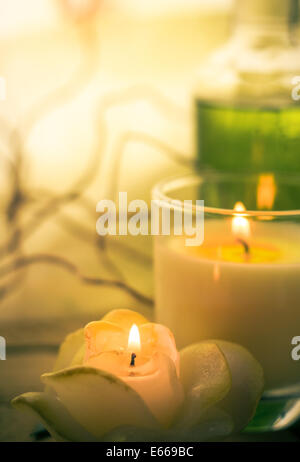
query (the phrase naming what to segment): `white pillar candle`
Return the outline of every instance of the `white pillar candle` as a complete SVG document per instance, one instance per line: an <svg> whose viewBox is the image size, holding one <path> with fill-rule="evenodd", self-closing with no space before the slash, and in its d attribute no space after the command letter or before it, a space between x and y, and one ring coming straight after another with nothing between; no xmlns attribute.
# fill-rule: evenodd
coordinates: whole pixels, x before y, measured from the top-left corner
<svg viewBox="0 0 300 462"><path fill-rule="evenodd" d="M273 389L300 383L300 364L291 357L292 346L291 341L294 336L299 335L300 327L300 228L297 224L268 221L251 222L248 240L250 250L248 254L242 242L237 240L233 232L234 226L243 227L243 223L234 220L248 220L242 217L237 217L230 220L206 220L204 244L200 247L186 247L184 237L156 237L155 248L156 316L158 321L168 326L172 331L180 348L188 344L206 339L224 339L239 343L248 348L262 364L266 378L266 389Z"/></svg>

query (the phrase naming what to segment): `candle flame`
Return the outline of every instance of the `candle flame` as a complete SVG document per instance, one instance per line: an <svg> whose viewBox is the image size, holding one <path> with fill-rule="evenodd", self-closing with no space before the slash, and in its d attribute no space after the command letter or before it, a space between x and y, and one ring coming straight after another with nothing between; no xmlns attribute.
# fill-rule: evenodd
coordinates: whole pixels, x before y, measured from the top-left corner
<svg viewBox="0 0 300 462"><path fill-rule="evenodd" d="M271 210L273 206L276 194L276 185L275 180L273 174L263 174L265 175L260 175L257 190L257 205L259 209L267 209Z"/></svg>
<svg viewBox="0 0 300 462"><path fill-rule="evenodd" d="M218 263L217 262L214 266L213 271L213 278L215 282L218 282L220 278L220 268Z"/></svg>
<svg viewBox="0 0 300 462"><path fill-rule="evenodd" d="M129 333L128 344L128 349L133 352L135 353L139 351L140 351L141 347L140 335L139 330L136 324L133 324L131 328Z"/></svg>
<svg viewBox="0 0 300 462"><path fill-rule="evenodd" d="M248 220L246 217L239 213L239 214L234 216L232 220L232 231L235 236L239 238L245 239L249 238L250 234L250 225ZM234 210L238 212L244 212L247 210L242 202L237 202L234 207Z"/></svg>

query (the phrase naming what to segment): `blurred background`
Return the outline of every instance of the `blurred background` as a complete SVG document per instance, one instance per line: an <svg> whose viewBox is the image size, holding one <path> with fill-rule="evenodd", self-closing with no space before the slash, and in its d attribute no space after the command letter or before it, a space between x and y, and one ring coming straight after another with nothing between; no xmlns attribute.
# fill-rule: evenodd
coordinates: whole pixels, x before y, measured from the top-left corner
<svg viewBox="0 0 300 462"><path fill-rule="evenodd" d="M239 114L233 116L229 107L221 114L201 102L222 90L233 101L233 93L240 95L235 82L241 81L248 92L249 100L253 100L254 69L249 70L249 63L258 62L255 71L267 70L274 86L270 86L270 80L262 78L264 95L266 87L280 93L284 87L285 107L290 105L290 77L297 74L294 66L287 77L281 78L278 69L300 61L283 52L283 61L274 59L274 46L267 56L255 45L255 53L246 54L235 44L212 64L225 70L224 57L233 64L236 72L219 72L217 67L203 78L206 85L199 86L199 70L213 51L226 43L232 28L234 5L241 1L225 0L0 0L0 327L0 334L7 340L7 361L0 361L0 441L31 441L43 436L34 421L13 411L8 401L19 393L40 390L39 374L51 369L59 344L67 333L115 308L129 308L139 310L151 318L153 314L152 238L123 236L100 238L96 232L96 203L102 199L116 199L119 191L128 191L128 200L139 199L150 200L152 186L164 177L192 172L199 163L194 145L196 139L203 152L211 153L203 162L217 168L220 162L219 150L224 148L223 140L215 136L215 129L224 128L220 133L228 141L232 134L238 149L225 148L234 155L227 167L234 171L240 156L240 142L245 140L242 124L235 133L232 128L240 119ZM299 108L295 113L286 113L287 121L280 116L281 129L269 122L262 125L255 112L249 119L248 133L260 133L244 162L246 170L254 159L254 166L263 171L264 149L275 133L284 133L282 140L290 139L293 152L300 138ZM200 99L197 111L199 126L195 137L195 88ZM237 56L244 56L240 67L233 62ZM293 439L289 433L283 439ZM261 66L271 61L272 66ZM268 121L269 113L262 116ZM266 131L259 132L258 125Z"/></svg>
<svg viewBox="0 0 300 462"><path fill-rule="evenodd" d="M151 240L126 237L101 239L96 233L96 204L101 199L115 198L118 191L128 191L128 199L149 199L152 186L163 177L191 171L194 165L192 153L191 97L197 70L211 50L223 43L229 34L232 1L227 0L67 0L0 0L0 66L1 88L6 97L0 101L0 334L7 340L7 361L0 361L0 441L32 441L33 422L10 409L9 400L14 396L27 390L40 389L39 374L51 368L59 344L67 333L91 320L100 318L106 311L119 307L137 309L151 317L153 309L152 264Z"/></svg>
<svg viewBox="0 0 300 462"><path fill-rule="evenodd" d="M101 316L103 311L120 306L151 308L152 293L151 262L151 242L134 238L134 248L130 238L100 239L95 232L96 204L102 198L115 198L118 191L128 191L128 199L150 199L151 186L164 177L189 171L193 168L192 149L192 130L190 104L196 73L203 59L226 39L229 33L231 0L154 0L25 0L0 1L0 74L6 81L6 99L0 103L1 189L1 239L0 254L3 264L0 273L0 322L5 335L13 320L13 342L26 342L26 325L35 322L48 333L35 333L45 342L60 340L60 329L68 330L78 323ZM117 289L114 284L92 283L91 278L122 282ZM21 335L16 329L16 323L22 328ZM30 332L30 344L34 340Z"/></svg>

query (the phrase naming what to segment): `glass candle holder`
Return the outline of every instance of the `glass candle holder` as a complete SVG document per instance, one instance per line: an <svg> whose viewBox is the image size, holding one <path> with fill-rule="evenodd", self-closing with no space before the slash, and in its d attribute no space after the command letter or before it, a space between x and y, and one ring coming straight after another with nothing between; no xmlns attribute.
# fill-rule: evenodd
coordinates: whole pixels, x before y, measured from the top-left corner
<svg viewBox="0 0 300 462"><path fill-rule="evenodd" d="M265 391L256 416L249 427L248 431L264 431L286 427L296 420L300 413L300 347L300 293L300 210L294 210L292 205L300 193L300 179L292 177L284 178L272 174L256 175L239 175L206 173L201 176L191 176L173 179L161 183L153 189L153 199L159 200L160 209L171 209L173 205L185 207L185 219L189 213L194 219L197 212L196 200L204 200L204 239L202 245L186 246L186 236L173 232L155 237L155 292L156 320L168 326L173 332L179 347L207 339L221 339L240 344L247 348L263 366L265 377ZM190 201L187 207L184 201Z"/></svg>

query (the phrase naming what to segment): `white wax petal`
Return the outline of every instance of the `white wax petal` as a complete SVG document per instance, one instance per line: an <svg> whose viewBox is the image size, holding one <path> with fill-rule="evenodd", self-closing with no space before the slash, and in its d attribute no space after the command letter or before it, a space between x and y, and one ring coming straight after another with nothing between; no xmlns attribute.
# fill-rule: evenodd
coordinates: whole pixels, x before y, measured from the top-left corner
<svg viewBox="0 0 300 462"><path fill-rule="evenodd" d="M156 364L156 371L151 375L139 377L128 377L123 380L138 393L143 399L153 414L164 427L168 427L176 417L180 410L184 400L184 395L183 388L179 380L174 363L169 357L161 353L156 353L151 360Z"/></svg>

